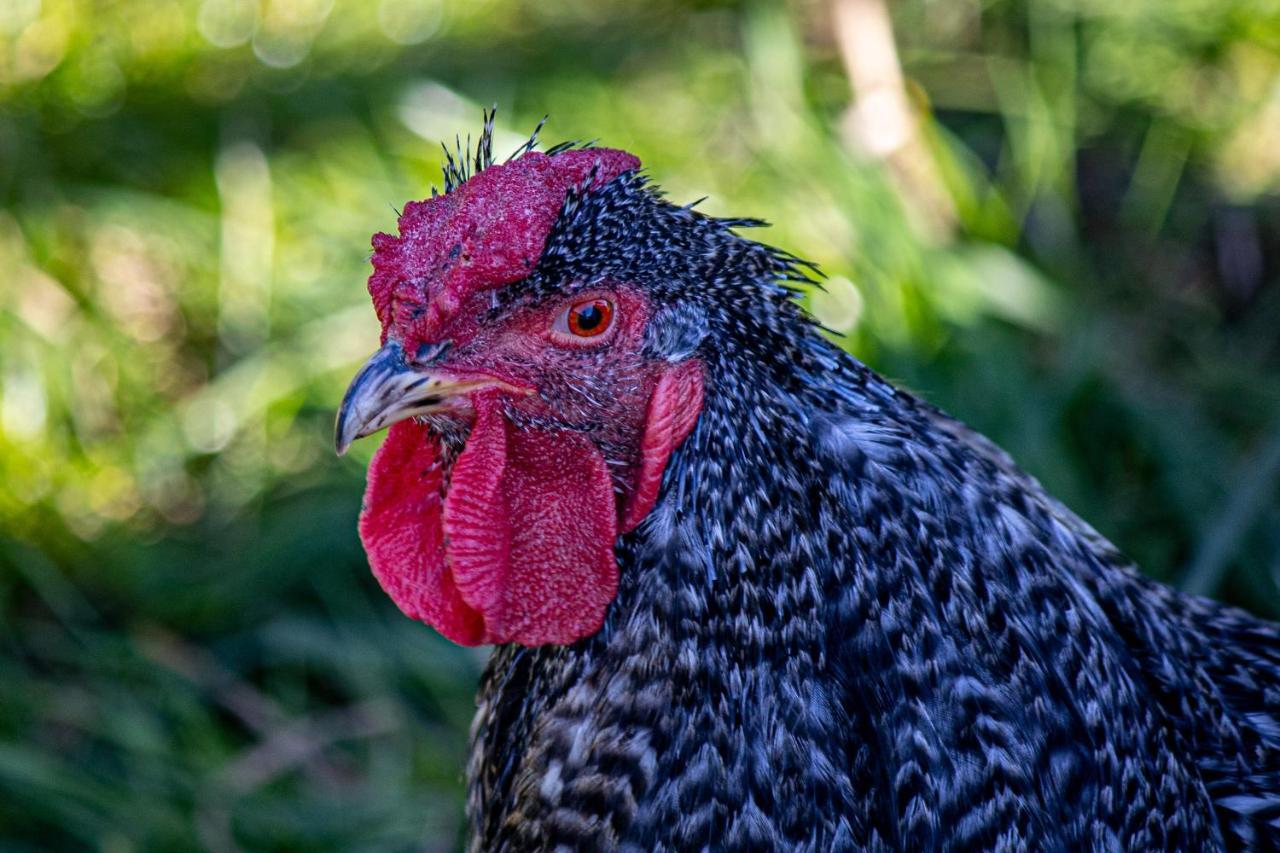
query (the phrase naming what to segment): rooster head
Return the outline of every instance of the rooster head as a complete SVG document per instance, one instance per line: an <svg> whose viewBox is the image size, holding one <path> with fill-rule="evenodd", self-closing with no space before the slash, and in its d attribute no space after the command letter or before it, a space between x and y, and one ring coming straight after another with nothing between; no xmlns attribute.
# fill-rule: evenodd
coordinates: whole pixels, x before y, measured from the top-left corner
<svg viewBox="0 0 1280 853"><path fill-rule="evenodd" d="M653 344L656 299L636 277L607 273L573 275L553 258L552 233L574 218L582 201L617 180L635 175L640 161L623 150L563 147L544 154L529 144L504 164L492 165L486 133L476 154L475 170L450 158L445 193L405 206L396 235L375 234L369 290L382 327L382 346L353 379L337 416L336 445L341 454L354 439L391 427L371 463L359 529L374 575L400 608L458 643L568 644L598 631L618 588L615 539L638 525L654 506L668 458L693 428L703 402L703 364L695 357Z"/></svg>

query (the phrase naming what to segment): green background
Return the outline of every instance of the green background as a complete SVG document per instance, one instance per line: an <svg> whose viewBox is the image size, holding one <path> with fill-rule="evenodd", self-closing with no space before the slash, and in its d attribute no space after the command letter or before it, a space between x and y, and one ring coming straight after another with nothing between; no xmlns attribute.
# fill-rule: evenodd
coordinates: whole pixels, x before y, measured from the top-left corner
<svg viewBox="0 0 1280 853"><path fill-rule="evenodd" d="M831 278L809 305L866 362L987 433L1154 576L1280 618L1280 3L1254 0L907 0L889 3L894 39L877 38L881 0L808 3L364 0L1 0L0 8L0 836L7 850L457 849L461 837L461 767L481 651L457 649L396 611L370 577L353 528L373 439L339 461L330 450L333 412L346 382L378 338L364 286L371 233L395 228L395 208L440 184L441 140L479 130L481 107L499 104L497 153L515 149L546 113L545 141L596 139L637 153L674 200L776 223L752 235L819 262Z"/></svg>

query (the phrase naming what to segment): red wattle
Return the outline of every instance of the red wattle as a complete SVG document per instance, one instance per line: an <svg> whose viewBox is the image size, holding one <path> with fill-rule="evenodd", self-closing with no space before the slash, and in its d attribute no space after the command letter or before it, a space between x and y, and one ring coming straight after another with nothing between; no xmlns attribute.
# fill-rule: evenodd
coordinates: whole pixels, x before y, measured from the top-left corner
<svg viewBox="0 0 1280 853"><path fill-rule="evenodd" d="M613 548L617 533L617 516L611 478L600 451L581 433L514 428L504 418L497 393L476 395L477 422L449 477L448 494L442 498L444 475L438 440L427 427L410 420L394 425L371 465L359 530L374 573L380 584L406 615L432 625L445 636L462 645L513 642L531 646L552 643L569 644L598 630L617 590L618 574Z"/></svg>
<svg viewBox="0 0 1280 853"><path fill-rule="evenodd" d="M615 501L610 475L599 449L582 433L512 426L502 414L499 395L492 392L476 395L476 421L466 447L454 467L444 513L448 564L463 600L484 616L487 642L517 642L525 645L568 644L597 631L616 592L618 575L613 547L617 532Z"/></svg>
<svg viewBox="0 0 1280 853"><path fill-rule="evenodd" d="M394 424L372 460L358 529L373 573L385 591L406 615L432 625L446 637L465 646L486 642L482 615L464 601L446 567L442 499L445 470L441 463L439 441L426 426L411 420Z"/></svg>
<svg viewBox="0 0 1280 853"><path fill-rule="evenodd" d="M702 407L703 385L701 364L690 362L664 368L650 398L632 490L620 508L602 453L584 433L513 425L504 416L500 392L480 392L473 397L476 419L465 446L449 473L443 468L438 437L427 427L413 420L396 423L371 463L359 530L375 576L400 609L462 645L514 642L529 646L570 643L597 632L617 591L618 570L613 548L617 535L634 529L654 507L670 455L692 430Z"/></svg>

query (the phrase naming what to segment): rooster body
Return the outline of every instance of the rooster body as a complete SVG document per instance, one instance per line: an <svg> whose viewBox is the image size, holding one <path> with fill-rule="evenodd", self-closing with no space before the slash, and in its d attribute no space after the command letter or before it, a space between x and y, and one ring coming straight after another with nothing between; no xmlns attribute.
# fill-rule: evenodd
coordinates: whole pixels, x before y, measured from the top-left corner
<svg viewBox="0 0 1280 853"><path fill-rule="evenodd" d="M753 221L715 219L666 202L629 168L567 194L535 260L493 300L493 310L545 301L574 288L622 283L638 289L649 308L635 347L649 365L700 364L697 423L666 459L652 506L614 541L617 586L593 629L568 642L499 642L481 685L468 770L472 850L1171 850L1270 849L1280 844L1280 630L1242 612L1181 594L1141 577L1109 543L1047 494L992 443L885 381L825 340L796 304L788 282L806 277L804 263L735 233ZM626 474L649 445L597 426L576 426L598 446L621 502L643 487ZM450 413L419 419L456 469L475 441ZM607 393L608 357L602 348L581 362L579 417ZM543 424L507 404L506 428ZM618 393L649 387L632 371ZM362 529L373 557L382 546L369 525ZM498 622L480 607L485 641Z"/></svg>

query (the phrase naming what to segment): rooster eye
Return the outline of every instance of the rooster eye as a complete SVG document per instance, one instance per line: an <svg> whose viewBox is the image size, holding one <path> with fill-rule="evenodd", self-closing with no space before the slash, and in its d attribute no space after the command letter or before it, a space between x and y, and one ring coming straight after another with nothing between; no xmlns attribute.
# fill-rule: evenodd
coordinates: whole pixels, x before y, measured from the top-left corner
<svg viewBox="0 0 1280 853"><path fill-rule="evenodd" d="M606 300L594 300L594 301L571 308L568 318L568 323L570 331L578 336L591 337L598 335L606 329L611 319L612 307Z"/></svg>
<svg viewBox="0 0 1280 853"><path fill-rule="evenodd" d="M610 329L614 315L614 305L610 300L603 298L592 298L569 306L557 319L552 331L563 339L589 339L598 338Z"/></svg>

